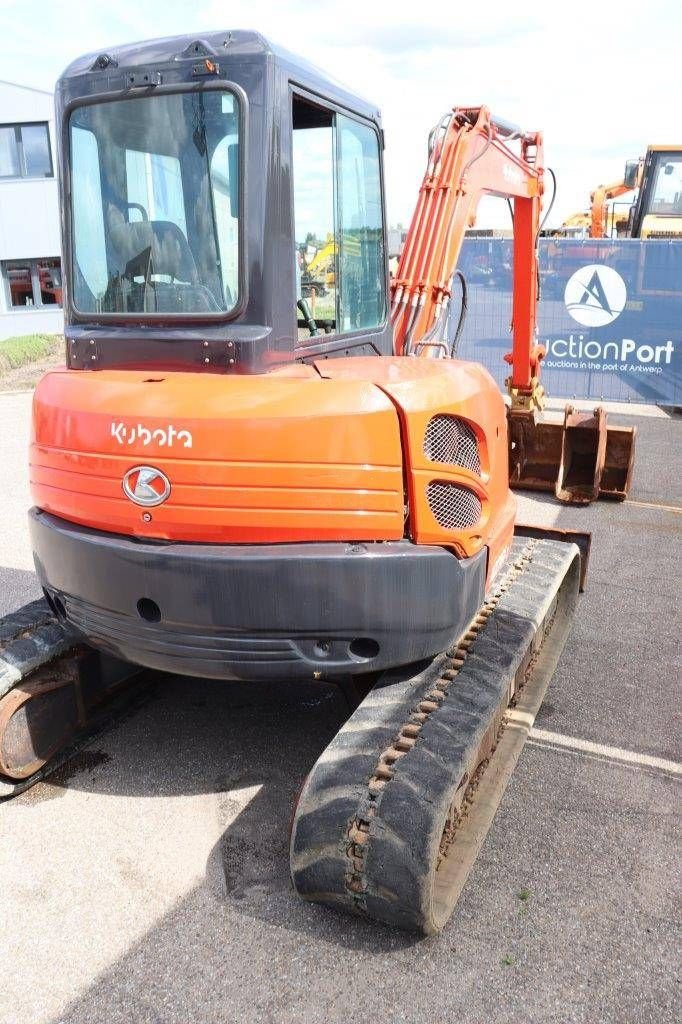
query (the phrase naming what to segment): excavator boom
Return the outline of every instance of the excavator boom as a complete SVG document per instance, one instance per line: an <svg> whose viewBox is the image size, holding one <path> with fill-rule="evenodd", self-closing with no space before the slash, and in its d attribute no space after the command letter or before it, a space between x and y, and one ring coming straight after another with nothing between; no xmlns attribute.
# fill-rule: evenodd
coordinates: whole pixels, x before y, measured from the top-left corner
<svg viewBox="0 0 682 1024"><path fill-rule="evenodd" d="M563 424L538 419L546 401L540 378L540 366L546 350L536 342L536 313L539 287L537 249L544 182L543 140L540 132L527 132L492 115L486 106L475 108L453 108L430 133L427 168L392 288L391 314L396 353L429 357L454 355L453 348L446 336L452 284L466 230L473 225L480 199L487 194L509 199L514 225L512 318L512 350L504 356L512 369L506 382L511 400L509 411L509 470L512 487L553 491L562 502L584 504L600 496L624 498L629 485L634 455L634 429L608 427L603 409L584 415L567 406ZM519 153L510 147L517 142Z"/></svg>
<svg viewBox="0 0 682 1024"><path fill-rule="evenodd" d="M492 117L488 108L453 108L433 130L429 140L429 160L392 288L391 314L394 331L394 347L397 354L434 354L429 349L447 349L444 334L452 284L466 230L473 225L480 200L486 194L504 197L513 201L514 245L513 337L512 386L530 395L541 353L535 344L535 311L538 287L535 252L544 176L542 134L524 133L515 126ZM520 141L519 155L509 147L513 139Z"/></svg>

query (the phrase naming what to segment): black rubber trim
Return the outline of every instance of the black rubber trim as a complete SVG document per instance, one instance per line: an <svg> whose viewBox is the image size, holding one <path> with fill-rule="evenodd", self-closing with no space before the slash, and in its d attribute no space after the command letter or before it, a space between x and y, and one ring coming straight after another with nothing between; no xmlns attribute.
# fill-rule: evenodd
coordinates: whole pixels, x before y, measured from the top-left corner
<svg viewBox="0 0 682 1024"><path fill-rule="evenodd" d="M446 648L470 620L484 597L487 549L468 559L459 559L441 547L417 546L406 540L380 543L307 543L272 545L212 545L181 543L149 543L81 527L35 509L30 512L30 528L38 578L56 607L64 609L67 623L94 646L143 666L190 675L229 679L322 678L370 672L427 658ZM141 615L153 612L158 607L158 622Z"/></svg>

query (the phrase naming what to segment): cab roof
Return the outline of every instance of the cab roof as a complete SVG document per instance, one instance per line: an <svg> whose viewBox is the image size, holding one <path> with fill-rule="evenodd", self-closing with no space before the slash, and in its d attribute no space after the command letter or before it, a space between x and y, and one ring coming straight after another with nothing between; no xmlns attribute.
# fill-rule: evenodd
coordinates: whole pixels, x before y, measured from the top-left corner
<svg viewBox="0 0 682 1024"><path fill-rule="evenodd" d="M361 115L380 122L380 112L376 106L358 95L311 63L270 41L257 31L243 30L225 30L147 40L90 52L79 57L67 66L60 77L60 82L106 73L110 74L113 69L125 69L158 66L181 68L184 61L191 62L206 56L225 61L226 70L231 60L269 61L283 68L292 81L337 102ZM96 62L103 57L109 58L109 65L96 66Z"/></svg>

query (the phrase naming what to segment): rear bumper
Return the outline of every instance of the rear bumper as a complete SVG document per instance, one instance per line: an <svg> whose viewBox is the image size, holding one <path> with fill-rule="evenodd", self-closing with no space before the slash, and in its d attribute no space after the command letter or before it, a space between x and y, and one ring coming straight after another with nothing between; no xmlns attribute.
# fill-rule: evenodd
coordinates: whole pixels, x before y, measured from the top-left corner
<svg viewBox="0 0 682 1024"><path fill-rule="evenodd" d="M443 649L461 633L484 599L487 549L468 559L459 559L439 546L417 546L408 541L374 543L307 543L280 545L217 545L143 542L82 527L33 508L29 515L34 558L40 582L60 614L86 639L96 647L143 666L188 675L227 679L322 678L373 671L429 657Z"/></svg>

